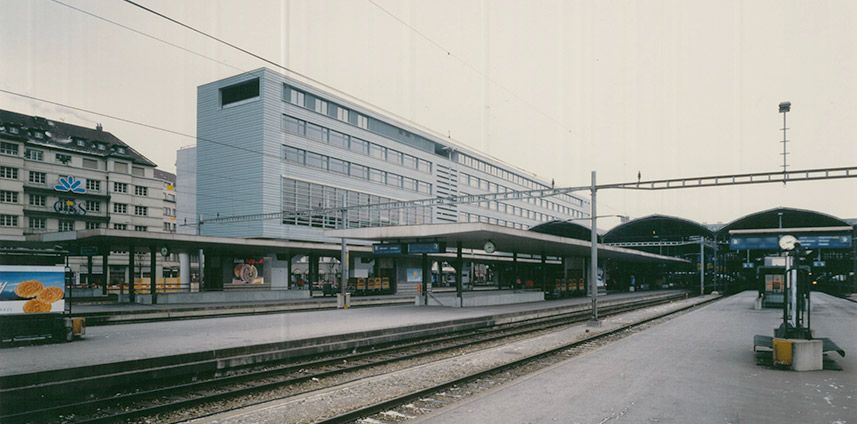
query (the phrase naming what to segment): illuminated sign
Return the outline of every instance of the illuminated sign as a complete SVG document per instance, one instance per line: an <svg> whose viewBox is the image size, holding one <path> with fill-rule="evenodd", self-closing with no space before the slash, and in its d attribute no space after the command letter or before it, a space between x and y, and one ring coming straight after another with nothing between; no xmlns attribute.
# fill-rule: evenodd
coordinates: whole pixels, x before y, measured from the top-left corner
<svg viewBox="0 0 857 424"><path fill-rule="evenodd" d="M373 244L373 255L399 255L403 254L402 244Z"/></svg>
<svg viewBox="0 0 857 424"><path fill-rule="evenodd" d="M72 176L68 176L64 177L59 177L58 182L54 187L55 190L61 192L70 192L80 194L84 194L88 191L82 185L81 181Z"/></svg>

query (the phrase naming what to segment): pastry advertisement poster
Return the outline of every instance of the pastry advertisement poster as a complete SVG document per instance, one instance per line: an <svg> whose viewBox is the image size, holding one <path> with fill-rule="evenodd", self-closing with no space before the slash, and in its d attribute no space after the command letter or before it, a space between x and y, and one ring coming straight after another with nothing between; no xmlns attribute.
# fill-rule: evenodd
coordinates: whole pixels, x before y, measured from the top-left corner
<svg viewBox="0 0 857 424"><path fill-rule="evenodd" d="M0 265L0 314L62 313L64 309L65 286L64 281L64 266L22 266Z"/></svg>
<svg viewBox="0 0 857 424"><path fill-rule="evenodd" d="M264 262L264 258L249 258L247 259L237 259L233 261L233 276L231 283L234 285L260 285L264 284L263 272Z"/></svg>

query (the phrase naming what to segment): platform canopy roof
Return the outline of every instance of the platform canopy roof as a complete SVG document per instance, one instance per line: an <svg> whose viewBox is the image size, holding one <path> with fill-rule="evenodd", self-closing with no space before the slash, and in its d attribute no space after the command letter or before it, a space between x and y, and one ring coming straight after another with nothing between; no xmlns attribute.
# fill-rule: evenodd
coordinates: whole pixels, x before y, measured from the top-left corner
<svg viewBox="0 0 857 424"><path fill-rule="evenodd" d="M590 255L591 242L484 223L451 223L447 224L413 225L403 226L375 227L326 231L324 235L339 238L369 240L386 243L427 242L431 241L446 242L448 248L454 248L459 242L464 249L482 249L487 241L493 241L498 252L517 253L565 257L572 256L585 257ZM686 263L686 260L623 248L598 244L598 257L635 262L655 262Z"/></svg>
<svg viewBox="0 0 857 424"><path fill-rule="evenodd" d="M22 246L60 246L70 251L73 256L83 247L92 246L104 246L114 250L124 250L133 245L136 249L146 249L152 246L159 248L166 246L173 252L181 250L193 251L200 249L222 254L233 254L237 256L255 256L273 253L277 253L337 255L341 249L338 243L319 243L284 240L203 236L161 232L142 232L107 229L94 229L77 231L47 233L28 235ZM371 246L351 246L351 251L367 253L371 251Z"/></svg>

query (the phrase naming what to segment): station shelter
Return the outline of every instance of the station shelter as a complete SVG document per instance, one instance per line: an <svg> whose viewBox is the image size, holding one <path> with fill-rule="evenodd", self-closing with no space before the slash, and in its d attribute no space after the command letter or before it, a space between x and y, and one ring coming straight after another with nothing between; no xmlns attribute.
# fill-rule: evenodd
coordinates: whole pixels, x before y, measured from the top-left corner
<svg viewBox="0 0 857 424"><path fill-rule="evenodd" d="M541 300L547 296L565 293L585 294L591 278L589 268L591 241L484 223L456 223L448 224L416 225L330 230L325 233L328 237L373 241L373 252L390 275L395 278L400 289L408 287L418 295L418 301L454 306L506 303ZM604 260L625 263L661 263L687 264L687 260L679 258L602 244L597 244L599 261ZM432 269L442 270L448 267L454 270L455 292L434 288ZM598 280L608 281L603 268L599 268ZM484 266L486 275L478 275L479 266Z"/></svg>

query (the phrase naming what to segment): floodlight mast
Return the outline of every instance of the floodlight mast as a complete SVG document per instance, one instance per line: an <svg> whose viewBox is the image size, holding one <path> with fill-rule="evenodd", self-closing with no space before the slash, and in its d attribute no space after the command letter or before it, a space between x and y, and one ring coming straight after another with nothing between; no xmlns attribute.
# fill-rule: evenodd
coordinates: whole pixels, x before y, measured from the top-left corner
<svg viewBox="0 0 857 424"><path fill-rule="evenodd" d="M782 167L783 169L783 184L785 185L787 181L787 166L788 168L787 159L788 154L787 149L787 145L788 141L787 136L787 131L786 118L787 114L790 110L791 104L789 101L784 101L779 104L779 113L783 113L783 128L781 129L783 132L783 139L781 143L783 144L783 163Z"/></svg>

